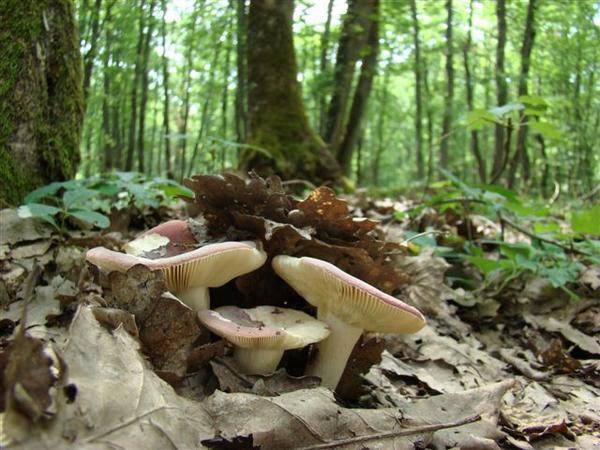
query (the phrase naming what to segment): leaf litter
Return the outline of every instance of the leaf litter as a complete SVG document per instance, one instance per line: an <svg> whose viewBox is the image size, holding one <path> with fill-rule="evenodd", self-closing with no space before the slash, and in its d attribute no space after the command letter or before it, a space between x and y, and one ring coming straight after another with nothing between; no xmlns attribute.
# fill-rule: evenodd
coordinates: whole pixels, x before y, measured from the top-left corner
<svg viewBox="0 0 600 450"><path fill-rule="evenodd" d="M589 448L600 443L600 365L598 361L598 271L593 265L581 274L580 283L588 298L575 305L566 296L548 295L548 288L519 290L509 285L499 294L451 289L444 274L456 268L426 249L413 257L400 242L405 226L391 220L390 202L341 200L329 188L318 188L300 201L286 194L277 178L264 180L252 174L248 179L229 174L194 177L188 184L196 193L196 236L201 241L260 239L270 258L281 253L322 258L425 311L429 325L417 335L364 337L356 346L336 397L313 377L302 377L301 369L309 356L306 351L290 352L276 373L264 376L240 375L224 342L213 338L194 321L194 313L166 292L161 274L136 265L127 273L100 274L85 265L81 246L104 241L114 248L126 244L120 235L92 235L65 244L56 240L47 226L32 219L20 219L9 210L0 211L0 293L4 309L0 322L0 363L3 375L2 443L15 448L328 448ZM236 304L247 307L271 303L315 312L271 272L269 265L210 292L214 306ZM42 271L29 297L24 333L19 334L24 299L28 298L23 285L36 266ZM472 226L483 234L495 227L475 216ZM427 219L449 229L460 221L453 217L449 226L433 214ZM386 221L383 228L368 215Z"/></svg>

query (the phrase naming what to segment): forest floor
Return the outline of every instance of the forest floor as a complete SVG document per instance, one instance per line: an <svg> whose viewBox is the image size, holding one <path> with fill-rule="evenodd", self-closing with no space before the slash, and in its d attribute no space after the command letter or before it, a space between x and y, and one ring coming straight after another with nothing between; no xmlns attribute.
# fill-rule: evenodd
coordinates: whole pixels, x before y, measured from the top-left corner
<svg viewBox="0 0 600 450"><path fill-rule="evenodd" d="M270 252L296 246L319 250L328 259L341 250L340 265L359 254L336 238L329 242L313 230L326 228L330 238L350 227L368 253L376 245L403 242L416 220L399 220L394 211L412 208L413 200L372 199L360 194L340 200L321 190L308 201L293 204L307 216L323 208L330 210L310 227L283 225L269 217L269 199L283 197L264 185L229 191L205 184L200 210L180 205L145 212L133 207L112 216L112 228L104 231L56 230L35 218L20 218L14 209L0 210L0 365L3 370L1 446L20 448L134 449L138 448L317 449L323 448L374 449L448 448L509 449L600 448L600 266L587 265L566 289L555 288L545 277L518 274L490 281L462 260L438 256L436 248L407 243L408 250L387 258L385 264L410 276L403 294L427 316L427 326L415 335L368 336L355 349L354 366L348 368L337 394L320 386L316 377L296 376L307 355L292 352L273 375L254 376L239 374L224 342L211 337L196 323L194 314L164 294L163 275L138 265L125 273L101 274L85 261L85 252L96 245L119 249L142 230L172 218L197 217L211 225L228 217L227 237L240 238L251 229L261 229ZM460 237L468 223L469 233L496 239L501 227L483 216L428 210L417 227ZM215 304L227 304L236 288L248 298L271 292L251 278L210 292ZM228 211L233 199L255 205L251 212ZM515 231L504 238L530 244L531 237ZM499 248L489 244L485 256L497 258ZM452 280L476 280L467 290ZM365 229L365 219L378 221L377 229ZM259 202L265 215L256 214Z"/></svg>

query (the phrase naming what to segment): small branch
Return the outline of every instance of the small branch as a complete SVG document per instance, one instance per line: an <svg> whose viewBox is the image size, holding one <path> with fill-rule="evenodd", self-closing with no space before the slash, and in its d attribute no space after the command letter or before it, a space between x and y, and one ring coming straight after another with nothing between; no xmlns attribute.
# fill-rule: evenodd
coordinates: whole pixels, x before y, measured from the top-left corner
<svg viewBox="0 0 600 450"><path fill-rule="evenodd" d="M572 245L566 245L554 240L540 236L534 233L529 231L521 226L511 221L504 216L499 212L498 216L500 220L501 224L505 224L525 235L533 239L550 244L557 246L570 253L577 254L585 256L594 256L589 253L583 251L573 247Z"/></svg>
<svg viewBox="0 0 600 450"><path fill-rule="evenodd" d="M599 184L589 192L579 198L580 201L586 201L593 198L594 196L600 192L600 184Z"/></svg>
<svg viewBox="0 0 600 450"><path fill-rule="evenodd" d="M509 117L506 127L507 131L506 138L504 144L504 152L502 165L497 172L493 176L489 184L495 184L499 180L501 176L504 172L508 164L510 151L510 147L513 129L514 129L511 119Z"/></svg>
<svg viewBox="0 0 600 450"><path fill-rule="evenodd" d="M340 448L341 446L364 442L367 441L391 438L434 432L444 429L453 428L469 424L481 420L481 415L474 415L457 421L439 424L426 425L413 428L404 429L396 431L379 433L344 439L335 440L326 443L303 447L302 447L297 450L314 450L334 448Z"/></svg>

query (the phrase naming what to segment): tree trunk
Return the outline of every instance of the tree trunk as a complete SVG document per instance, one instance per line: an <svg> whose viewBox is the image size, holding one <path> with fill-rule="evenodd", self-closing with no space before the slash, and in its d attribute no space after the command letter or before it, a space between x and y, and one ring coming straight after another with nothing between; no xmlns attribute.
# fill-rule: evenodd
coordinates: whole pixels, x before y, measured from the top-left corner
<svg viewBox="0 0 600 450"><path fill-rule="evenodd" d="M339 149L337 159L345 175L350 173L353 149L361 132L361 123L371 90L374 76L377 70L377 58L379 46L379 0L373 0L373 10L370 19L368 38L364 50L366 53L362 60L361 70L350 111L349 117L344 136Z"/></svg>
<svg viewBox="0 0 600 450"><path fill-rule="evenodd" d="M528 79L531 55L535 37L535 16L536 0L529 0L526 23L521 50L521 68L519 80L518 93L519 97L528 95ZM530 177L529 159L526 147L527 127L528 116L520 112L520 126L517 135L517 141L515 154L511 163L508 184L511 189L514 185L516 180L516 175L520 165L523 170L523 181L527 182Z"/></svg>
<svg viewBox="0 0 600 450"><path fill-rule="evenodd" d="M334 155L338 155L339 146L342 141L347 110L355 66L367 37L368 24L373 5L372 0L349 0L347 14L344 16L334 72L333 90L326 118L324 139L329 145Z"/></svg>
<svg viewBox="0 0 600 450"><path fill-rule="evenodd" d="M187 139L187 132L189 116L190 106L191 84L192 82L191 76L193 67L193 54L194 44L193 39L189 39L187 43L187 48L185 54L184 76L183 83L183 116L179 122L178 132L181 136L179 148L180 155L179 168L179 182L183 179L185 173L186 163ZM190 28L187 32L188 36L193 36L195 31L197 19L197 10L193 15Z"/></svg>
<svg viewBox="0 0 600 450"><path fill-rule="evenodd" d="M446 0L447 17L446 40L446 94L442 128L441 142L440 147L440 164L441 168L448 169L449 157L448 153L449 145L449 136L452 117L453 106L454 86L453 48L453 39L452 34L453 30L452 21L453 14L452 7L452 0Z"/></svg>
<svg viewBox="0 0 600 450"><path fill-rule="evenodd" d="M496 0L497 27L498 31L496 54L496 74L497 102L498 106L506 105L508 98L508 91L505 72L505 51L507 30L506 19L506 0ZM503 125L497 124L495 128L495 142L493 164L491 178L498 179L504 166L504 162L506 155L504 155L505 141L504 137L505 131Z"/></svg>
<svg viewBox="0 0 600 450"><path fill-rule="evenodd" d="M324 136L325 130L326 96L322 94L326 86L329 86L329 83L325 83L328 73L329 62L327 56L329 47L332 13L334 2L336 0L329 0L328 4L327 15L324 32L321 36L320 48L319 73L320 81L318 95L319 95L318 108L318 129L320 134Z"/></svg>
<svg viewBox="0 0 600 450"><path fill-rule="evenodd" d="M168 59L166 55L166 37L167 33L166 28L166 13L167 9L166 4L166 0L161 0L161 6L163 11L161 23L162 47L162 71L163 101L163 120L164 142L164 156L166 176L171 179L174 177L171 165L171 151L170 128L170 120L169 115L170 107Z"/></svg>
<svg viewBox="0 0 600 450"><path fill-rule="evenodd" d="M111 53L112 33L112 28L111 24L112 16L112 10L113 2L107 7L105 20L107 24L105 31L105 45L103 59L103 86L102 109L102 131L104 152L104 170L108 171L112 169L114 165L113 157L114 149L114 140L112 137L110 122L110 110L112 105L111 94L111 75L109 72L109 67Z"/></svg>
<svg viewBox="0 0 600 450"><path fill-rule="evenodd" d="M0 11L0 46L2 53L0 60L0 177L0 207L18 204L27 192L47 183L74 177L77 168L83 116L82 63L72 1L68 0L2 0Z"/></svg>
<svg viewBox="0 0 600 450"><path fill-rule="evenodd" d="M305 178L316 183L334 180L339 176L339 167L321 140L309 126L302 99L301 87L297 79L297 67L293 43L292 22L294 5L292 0L252 0L250 4L247 41L248 65L248 107L249 129L248 143L254 147L248 149L242 157L241 167L245 169L253 169L262 174L276 173L285 178Z"/></svg>
<svg viewBox="0 0 600 450"><path fill-rule="evenodd" d="M237 138L238 142L246 142L247 132L247 88L246 45L247 23L246 0L230 0L236 3L236 20L237 18L236 47L237 85L235 99L235 122Z"/></svg>
<svg viewBox="0 0 600 450"><path fill-rule="evenodd" d="M410 2L413 30L414 54L415 93L415 149L416 171L418 179L422 179L424 175L423 148L422 113L423 108L422 91L422 67L420 43L420 29L418 19L416 0L411 0Z"/></svg>
<svg viewBox="0 0 600 450"><path fill-rule="evenodd" d="M465 87L467 99L467 106L471 112L474 108L474 88L472 78L469 56L471 51L472 39L473 7L473 0L471 0L469 7L468 29L467 36L463 50L463 55L465 74ZM470 131L470 147L477 164L478 172L480 181L485 183L486 179L486 166L479 148L479 138L478 131L474 129Z"/></svg>
<svg viewBox="0 0 600 450"><path fill-rule="evenodd" d="M131 171L133 168L133 161L136 144L136 135L138 96L138 87L141 75L141 68L144 39L144 31L145 15L144 10L145 0L140 0L139 12L139 20L138 25L139 29L138 36L138 40L136 48L136 60L134 70L134 77L130 94L130 118L128 136L128 143L125 166L125 171Z"/></svg>
<svg viewBox="0 0 600 450"><path fill-rule="evenodd" d="M83 57L84 65L84 75L83 84L84 100L87 100L88 96L94 62L96 55L97 44L100 33L100 17L102 6L102 0L95 0L95 4L92 13L91 36L89 42L86 43L89 48Z"/></svg>
<svg viewBox="0 0 600 450"><path fill-rule="evenodd" d="M141 68L141 93L139 115L138 137L137 140L138 171L143 173L145 170L144 159L145 151L144 140L145 130L146 108L148 97L148 91L149 77L148 68L150 49L150 42L152 39L155 20L154 22L153 13L155 5L155 0L152 0L149 9L147 30L144 39Z"/></svg>

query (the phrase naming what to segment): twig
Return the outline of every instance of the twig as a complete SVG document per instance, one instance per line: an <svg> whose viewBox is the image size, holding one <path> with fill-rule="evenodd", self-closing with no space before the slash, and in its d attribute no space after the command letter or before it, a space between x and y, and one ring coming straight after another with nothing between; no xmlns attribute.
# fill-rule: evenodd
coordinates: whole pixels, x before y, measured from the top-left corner
<svg viewBox="0 0 600 450"><path fill-rule="evenodd" d="M549 205L552 205L557 200L559 196L561 191L560 189L560 185L558 182L554 181L554 188L555 186L554 192L552 196L549 200Z"/></svg>
<svg viewBox="0 0 600 450"><path fill-rule="evenodd" d="M316 189L316 185L307 180L299 179L290 179L292 180L287 180L282 182L282 186L298 185L297 184L303 185L312 190Z"/></svg>
<svg viewBox="0 0 600 450"><path fill-rule="evenodd" d="M432 235L440 235L445 233L444 231L438 230L429 230L412 236L404 240L400 245L406 245L410 242L414 240L425 236Z"/></svg>
<svg viewBox="0 0 600 450"><path fill-rule="evenodd" d="M507 219L505 216L498 212L498 214L501 224L505 224L525 235L533 239L537 240L557 246L568 252L585 256L594 256L587 252L578 249L572 246L566 245L554 240L540 236Z"/></svg>
<svg viewBox="0 0 600 450"><path fill-rule="evenodd" d="M580 201L586 201L592 198L597 194L600 192L600 184L599 184L589 192L579 198Z"/></svg>
<svg viewBox="0 0 600 450"><path fill-rule="evenodd" d="M348 445L366 441L391 438L433 432L445 429L457 427L475 422L481 420L481 415L473 415L457 421L439 424L434 424L388 432L359 436L351 438L334 440L323 444L319 444L311 446L300 447L296 450L314 450L334 448L338 448L344 445Z"/></svg>

